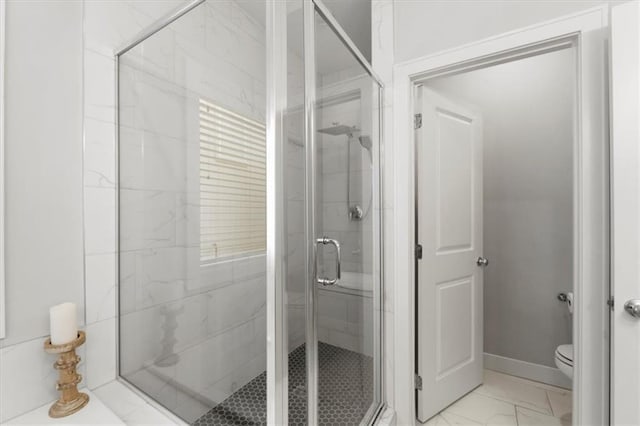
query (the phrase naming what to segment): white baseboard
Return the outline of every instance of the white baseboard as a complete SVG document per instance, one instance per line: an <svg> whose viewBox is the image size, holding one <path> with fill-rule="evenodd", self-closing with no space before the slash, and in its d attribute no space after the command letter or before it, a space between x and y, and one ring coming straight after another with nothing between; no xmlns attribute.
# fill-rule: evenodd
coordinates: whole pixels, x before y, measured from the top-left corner
<svg viewBox="0 0 640 426"><path fill-rule="evenodd" d="M487 353L484 353L484 368L527 379L567 389L572 389L572 381L562 373L559 369L501 356Z"/></svg>

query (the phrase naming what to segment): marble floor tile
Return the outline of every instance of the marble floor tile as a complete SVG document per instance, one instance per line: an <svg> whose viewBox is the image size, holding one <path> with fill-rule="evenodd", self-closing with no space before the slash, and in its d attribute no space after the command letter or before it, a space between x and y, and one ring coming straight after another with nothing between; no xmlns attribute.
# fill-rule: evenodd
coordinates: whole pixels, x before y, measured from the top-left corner
<svg viewBox="0 0 640 426"><path fill-rule="evenodd" d="M472 392L452 405L440 414L444 416L451 414L459 416L475 421L483 425L510 425L517 426L515 406L509 403L474 392Z"/></svg>
<svg viewBox="0 0 640 426"><path fill-rule="evenodd" d="M4 425L52 425L56 424L61 425L125 425L125 423L112 411L94 394L86 389L81 389L81 391L87 393L90 397L89 403L81 410L67 417L59 418L53 418L49 417L48 412L51 403L47 403L46 405L15 418L2 423Z"/></svg>
<svg viewBox="0 0 640 426"><path fill-rule="evenodd" d="M516 407L517 417L518 426L562 426L562 422L559 418L548 415L546 415L536 411L521 407Z"/></svg>
<svg viewBox="0 0 640 426"><path fill-rule="evenodd" d="M529 426L571 426L572 398L572 391L500 373L485 370L484 381L483 385L465 396L427 422L426 426L465 426L482 425L491 426L506 425Z"/></svg>
<svg viewBox="0 0 640 426"><path fill-rule="evenodd" d="M441 425L450 426L472 426L481 425L481 423L474 421L452 413L443 412L437 416L441 418L443 423L435 424L439 426Z"/></svg>
<svg viewBox="0 0 640 426"><path fill-rule="evenodd" d="M474 392L530 409L549 415L553 415L553 413L545 390L520 380L515 380L512 376L487 370L485 370L483 385L476 389Z"/></svg>
<svg viewBox="0 0 640 426"><path fill-rule="evenodd" d="M570 415L572 411L572 393L569 391L561 391L557 392L553 391L547 391L547 393L551 406L553 414L556 417L562 418L568 414Z"/></svg>

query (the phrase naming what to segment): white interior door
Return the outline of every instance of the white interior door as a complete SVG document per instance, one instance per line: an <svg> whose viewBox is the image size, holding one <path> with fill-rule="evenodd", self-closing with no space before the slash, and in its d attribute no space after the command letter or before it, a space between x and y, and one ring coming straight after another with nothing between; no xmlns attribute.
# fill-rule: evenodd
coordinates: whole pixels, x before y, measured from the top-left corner
<svg viewBox="0 0 640 426"><path fill-rule="evenodd" d="M482 267L477 264L482 253L482 124L480 115L421 85L418 96L422 117L422 127L416 130L417 154L417 226L418 242L422 247L422 259L418 260L417 312L418 316L418 373L422 382L422 390L418 390L418 419L424 422L474 388L481 384L483 373L482 357L483 337L483 292Z"/></svg>
<svg viewBox="0 0 640 426"><path fill-rule="evenodd" d="M611 57L612 144L611 149L612 187L612 228L611 235L612 257L612 279L614 306L611 321L612 326L611 425L640 425L640 319L625 310L626 301L640 299L640 110L639 102L640 90L640 3L633 1L612 8Z"/></svg>

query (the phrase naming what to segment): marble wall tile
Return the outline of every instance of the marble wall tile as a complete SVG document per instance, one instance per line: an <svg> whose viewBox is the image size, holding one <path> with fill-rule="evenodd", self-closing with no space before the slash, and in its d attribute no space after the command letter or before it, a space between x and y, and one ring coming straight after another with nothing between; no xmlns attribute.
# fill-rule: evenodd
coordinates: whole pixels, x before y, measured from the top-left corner
<svg viewBox="0 0 640 426"><path fill-rule="evenodd" d="M134 38L137 33L159 18L162 14L152 17L133 7L135 1L125 0L117 0L113 1L85 1L84 19L85 47L91 49L104 55L111 56L118 50ZM166 14L174 5L166 4L167 8L163 9ZM165 2L153 2L161 6Z"/></svg>
<svg viewBox="0 0 640 426"><path fill-rule="evenodd" d="M115 221L116 207L116 191L112 188L100 188L86 187L85 190L85 255L114 253L116 245Z"/></svg>
<svg viewBox="0 0 640 426"><path fill-rule="evenodd" d="M94 389L115 379L116 377L116 326L115 317L87 325L86 333L87 337L86 350L87 361L86 362L86 384L89 389Z"/></svg>
<svg viewBox="0 0 640 426"><path fill-rule="evenodd" d="M86 306L85 310L87 324L91 324L96 322L115 317L116 311L116 255L112 253L103 254L89 255L85 257L85 279L87 284L85 290Z"/></svg>
<svg viewBox="0 0 640 426"><path fill-rule="evenodd" d="M100 54L88 49L84 49L84 104L85 117L91 118L110 123L115 121L115 64L113 56L107 56Z"/></svg>
<svg viewBox="0 0 640 426"><path fill-rule="evenodd" d="M125 385L117 381L113 381L96 389L94 392L104 404L117 414L123 421L126 425L141 425L146 424L161 425L184 424L172 417L166 416Z"/></svg>
<svg viewBox="0 0 640 426"><path fill-rule="evenodd" d="M120 250L126 251L150 248L171 247L176 245L176 234L177 228L176 223L177 215L176 196L174 192L120 189L119 197L120 209L127 213L120 216Z"/></svg>
<svg viewBox="0 0 640 426"><path fill-rule="evenodd" d="M87 117L84 122L85 128L84 171L84 183L85 187L94 187L115 188L116 179L115 154L115 132L116 128L113 122L102 121Z"/></svg>

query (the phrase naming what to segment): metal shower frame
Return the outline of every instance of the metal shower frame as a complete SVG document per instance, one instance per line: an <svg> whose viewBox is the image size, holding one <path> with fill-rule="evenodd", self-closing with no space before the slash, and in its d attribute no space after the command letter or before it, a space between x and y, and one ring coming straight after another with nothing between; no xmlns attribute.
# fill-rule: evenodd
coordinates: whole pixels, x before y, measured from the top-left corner
<svg viewBox="0 0 640 426"><path fill-rule="evenodd" d="M315 227L316 143L314 113L316 106L315 15L320 16L378 86L378 105L371 105L379 113L378 123L379 151L383 153L382 128L383 83L366 59L321 0L301 0L303 4L304 56L305 89L304 116L306 144L306 179L305 234L306 256L305 271L307 295L306 329L308 425L318 424L318 395L317 328L315 271L316 231ZM288 424L288 350L286 284L286 196L283 191L267 191L267 283L267 424ZM265 0L266 14L266 130L267 144L266 155L268 188L284 188L286 176L284 143L286 136L284 121L287 110L287 8L289 1ZM378 163L378 176L373 180L372 191L375 202L371 210L377 210L373 223L374 240L374 255L379 261L374 274L374 308L379 314L374 316L374 353L379 355L374 364L374 403L363 421L372 424L385 406L383 375L383 317L384 313L382 297L383 257L382 222L383 206L382 187L383 158L380 153ZM118 74L120 56L200 5L207 0L193 0L164 17L140 33L115 53L116 101L118 106L119 87ZM116 227L120 232L119 167L119 120L117 107L115 117L117 138L115 160L118 179ZM116 344L118 379L136 391L141 392L120 377L119 337ZM118 296L117 332L119 336L120 320L120 305ZM118 278L120 265L117 257ZM116 246L119 253L119 238ZM159 406L168 415L167 410Z"/></svg>

